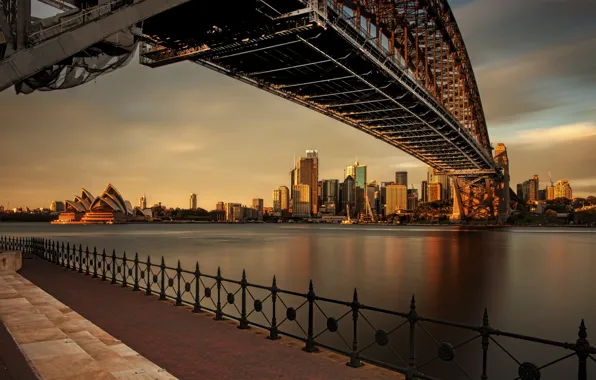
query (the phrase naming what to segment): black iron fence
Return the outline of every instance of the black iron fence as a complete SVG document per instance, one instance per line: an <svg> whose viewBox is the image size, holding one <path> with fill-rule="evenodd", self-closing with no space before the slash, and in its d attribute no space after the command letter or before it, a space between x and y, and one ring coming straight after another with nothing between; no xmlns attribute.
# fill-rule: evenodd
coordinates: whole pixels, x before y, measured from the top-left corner
<svg viewBox="0 0 596 380"><path fill-rule="evenodd" d="M217 321L226 318L238 320L240 330L255 326L268 331L268 338L274 340L283 335L305 342L303 351L316 352L321 347L347 356L349 367L359 368L366 362L384 367L404 374L407 380L418 379L439 380L423 371L433 362L451 363L467 379L489 379L488 364L489 348L498 349L517 364L517 380L540 380L544 369L576 356L578 380L587 380L587 360L595 361L596 349L588 343L585 323L581 321L577 340L573 343L555 341L502 331L491 327L486 309L481 325L474 326L425 317L417 313L414 296L406 313L361 304L356 289L350 302L317 296L311 280L307 293L301 293L278 288L274 276L271 286L266 286L249 283L244 271L240 280L224 278L219 268L216 275L204 274L197 263L193 271L183 269L179 261L176 267L167 266L163 257L159 263L152 263L150 257L142 262L137 255L117 257L115 251L109 253L46 239L0 237L0 250L17 250L43 258L59 266L125 287L132 287L132 291L142 291L147 295L158 295L160 300L172 299L177 306L190 305L193 312L208 311L213 313ZM565 354L540 366L530 362L521 362L496 337L504 337L561 349ZM473 377L456 358L456 351L478 340L481 358L478 374ZM471 337L456 345L437 340L426 325L435 325L445 328L449 327L469 332ZM419 334L428 336L436 346L435 354L423 361L418 358L416 338ZM377 329L371 312L395 319L394 328L386 330ZM406 330L402 337L408 347L401 354L390 339L401 330ZM389 360L383 360L371 353L380 349L390 353ZM324 339L325 334L333 334L337 339ZM335 317L323 311L332 308ZM295 305L289 302L287 298L293 298ZM566 375L565 379L572 379L574 375Z"/></svg>

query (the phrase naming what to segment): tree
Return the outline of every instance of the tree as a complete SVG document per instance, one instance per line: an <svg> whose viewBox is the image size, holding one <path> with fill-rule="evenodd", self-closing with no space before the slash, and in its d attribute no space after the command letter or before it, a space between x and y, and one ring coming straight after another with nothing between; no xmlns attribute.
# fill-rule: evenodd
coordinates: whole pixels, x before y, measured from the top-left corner
<svg viewBox="0 0 596 380"><path fill-rule="evenodd" d="M594 196L588 196L586 199L586 203L590 205L596 205L596 197Z"/></svg>

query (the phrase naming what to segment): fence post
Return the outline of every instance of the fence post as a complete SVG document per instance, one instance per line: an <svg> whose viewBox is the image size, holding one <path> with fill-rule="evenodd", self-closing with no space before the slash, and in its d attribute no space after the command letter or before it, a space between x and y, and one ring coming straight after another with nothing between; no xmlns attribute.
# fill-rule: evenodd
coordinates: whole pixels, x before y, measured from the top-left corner
<svg viewBox="0 0 596 380"><path fill-rule="evenodd" d="M63 241L60 249L59 260L58 264L62 267L64 266L64 257L65 247Z"/></svg>
<svg viewBox="0 0 596 380"><path fill-rule="evenodd" d="M67 241L66 254L66 269L70 269L70 245Z"/></svg>
<svg viewBox="0 0 596 380"><path fill-rule="evenodd" d="M78 270L77 269L76 267L77 255L76 245L74 244L73 243L72 250L72 255L71 259L72 263L72 268L70 268L74 271Z"/></svg>
<svg viewBox="0 0 596 380"><path fill-rule="evenodd" d="M149 296L150 295L152 294L151 287L152 282L151 273L151 267L150 256L148 256L146 264L146 286L147 284L145 295Z"/></svg>
<svg viewBox="0 0 596 380"><path fill-rule="evenodd" d="M86 246L85 255L85 275L89 275L90 274L89 269L89 251L88 246Z"/></svg>
<svg viewBox="0 0 596 380"><path fill-rule="evenodd" d="M94 247L93 252L93 278L97 278L97 254L96 247Z"/></svg>
<svg viewBox="0 0 596 380"><path fill-rule="evenodd" d="M216 311L214 319L217 320L223 320L223 315L221 305L221 271L220 267L218 267L216 280L217 288L217 298Z"/></svg>
<svg viewBox="0 0 596 380"><path fill-rule="evenodd" d="M195 274L195 298L194 307L192 312L194 313L198 313L201 309L200 302L200 297L199 293L200 289L199 285L200 281L200 273L199 264L197 260L194 276Z"/></svg>
<svg viewBox="0 0 596 380"><path fill-rule="evenodd" d="M181 306L182 304L181 291L181 274L182 270L181 267L180 260L178 260L178 264L176 269L177 277L177 288L178 286L177 292L175 305L177 306Z"/></svg>
<svg viewBox="0 0 596 380"><path fill-rule="evenodd" d="M239 329L248 329L249 327L247 319L246 302L246 294L247 282L245 270L243 269L241 282L242 296L241 313L240 322L238 326Z"/></svg>
<svg viewBox="0 0 596 380"><path fill-rule="evenodd" d="M138 268L139 264L138 253L135 253L134 266L135 267L134 272L134 280L133 291L138 291L140 290L139 285L139 277Z"/></svg>
<svg viewBox="0 0 596 380"><path fill-rule="evenodd" d="M415 328L417 321L416 302L415 297L416 296L412 295L410 306L410 308L407 319L408 319L410 325L409 334L409 349L408 368L406 376L406 380L413 380L416 372L416 357L415 334Z"/></svg>
<svg viewBox="0 0 596 380"><path fill-rule="evenodd" d="M82 253L82 246L80 243L79 248L79 252L78 250L79 258L79 264L78 273L83 273L82 266L83 262Z"/></svg>
<svg viewBox="0 0 596 380"><path fill-rule="evenodd" d="M121 287L127 287L127 278L128 274L127 263L126 253L125 250L123 254L122 265L122 283Z"/></svg>
<svg viewBox="0 0 596 380"><path fill-rule="evenodd" d="M166 268L164 256L162 256L160 268L161 268L161 287L159 299L162 300L166 300L165 285L165 272Z"/></svg>
<svg viewBox="0 0 596 380"><path fill-rule="evenodd" d="M587 380L587 358L589 357L589 353L590 345L587 339L587 331L583 318L580 324L578 335L578 339L576 342L576 352L578 356L578 380Z"/></svg>
<svg viewBox="0 0 596 380"><path fill-rule="evenodd" d="M106 259L107 257L105 251L105 247L102 251L102 274L101 279L102 281L106 281L107 280L106 273Z"/></svg>
<svg viewBox="0 0 596 380"><path fill-rule="evenodd" d="M270 333L267 338L272 340L276 340L280 339L278 332L276 316L276 305L277 293L278 289L276 285L276 277L274 274L273 278L271 290L272 302L272 316Z"/></svg>
<svg viewBox="0 0 596 380"><path fill-rule="evenodd" d="M113 249L112 260L112 273L111 284L116 284L116 258L115 249Z"/></svg>
<svg viewBox="0 0 596 380"><path fill-rule="evenodd" d="M481 379L483 380L487 380L488 376L487 372L488 372L487 364L488 356L488 351L490 335L490 329L488 313L486 307L483 316L483 322L481 332L482 337L481 344L483 352L482 368L482 372Z"/></svg>
<svg viewBox="0 0 596 380"><path fill-rule="evenodd" d="M353 339L352 350L350 356L350 361L346 364L351 367L356 368L363 366L362 362L360 360L358 352L358 323L359 309L360 305L358 299L357 290L355 287L353 297L352 307L353 327Z"/></svg>
<svg viewBox="0 0 596 380"><path fill-rule="evenodd" d="M308 319L308 330L306 344L303 350L307 352L317 352L318 348L315 346L314 335L314 303L316 299L312 282L311 278L309 285L309 290L307 294L307 300L309 305L308 312L309 310Z"/></svg>

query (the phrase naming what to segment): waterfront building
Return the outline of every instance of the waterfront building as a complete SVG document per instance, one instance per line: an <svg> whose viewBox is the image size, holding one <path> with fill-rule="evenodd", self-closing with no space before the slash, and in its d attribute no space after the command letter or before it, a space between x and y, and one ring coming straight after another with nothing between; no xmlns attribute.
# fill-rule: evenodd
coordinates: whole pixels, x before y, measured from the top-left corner
<svg viewBox="0 0 596 380"><path fill-rule="evenodd" d="M425 202L424 203L428 202L428 182L426 181L422 181L421 186L421 202Z"/></svg>
<svg viewBox="0 0 596 380"><path fill-rule="evenodd" d="M395 173L395 182L396 184L408 186L408 173L405 171L399 171Z"/></svg>
<svg viewBox="0 0 596 380"><path fill-rule="evenodd" d="M139 199L139 207L143 210L147 209L147 201L145 196L141 196Z"/></svg>
<svg viewBox="0 0 596 380"><path fill-rule="evenodd" d="M62 212L65 210L65 206L64 202L60 201L52 201L50 205L50 211L55 212Z"/></svg>
<svg viewBox="0 0 596 380"><path fill-rule="evenodd" d="M330 179L326 180L322 180L322 185L321 200L323 204L327 204L332 203L336 205L336 207L339 206L339 180L335 179Z"/></svg>
<svg viewBox="0 0 596 380"><path fill-rule="evenodd" d="M318 151L307 151L308 157L299 157L292 175L292 188L293 190L295 185L308 185L311 192L309 197L311 206L310 207L310 213L315 215L318 211Z"/></svg>
<svg viewBox="0 0 596 380"><path fill-rule="evenodd" d="M356 187L354 178L351 176L347 176L342 185L342 214L346 214L347 206L350 210L350 217L356 216Z"/></svg>
<svg viewBox="0 0 596 380"><path fill-rule="evenodd" d="M76 195L74 201L66 201L65 211L59 215L59 219L51 223L60 224L67 224L71 223L86 224L106 224L123 223L141 220L149 220L151 215L139 207L132 207L131 203L123 198L117 189L112 184L108 184L106 188L102 194L96 198L83 188L80 197Z"/></svg>
<svg viewBox="0 0 596 380"><path fill-rule="evenodd" d="M443 193L442 184L437 182L433 182L428 184L428 201L431 202L443 200Z"/></svg>
<svg viewBox="0 0 596 380"><path fill-rule="evenodd" d="M216 207L216 211L225 211L225 203L221 201L219 202L217 202Z"/></svg>
<svg viewBox="0 0 596 380"><path fill-rule="evenodd" d="M252 208L256 210L258 213L262 215L263 211L264 204L263 199L259 198L254 198L252 201Z"/></svg>
<svg viewBox="0 0 596 380"><path fill-rule="evenodd" d="M241 221L243 217L242 212L242 205L239 203L225 203L225 219L228 223L229 222Z"/></svg>
<svg viewBox="0 0 596 380"><path fill-rule="evenodd" d="M385 214L386 216L397 213L398 211L407 209L407 188L405 185L393 184L386 187L386 195Z"/></svg>
<svg viewBox="0 0 596 380"><path fill-rule="evenodd" d="M278 189L274 189L272 192L273 206L273 212L280 214L281 212L281 191L278 187Z"/></svg>
<svg viewBox="0 0 596 380"><path fill-rule="evenodd" d="M523 182L522 186L523 200L526 202L536 202L538 199L539 182L538 175L535 174L533 178Z"/></svg>
<svg viewBox="0 0 596 380"><path fill-rule="evenodd" d="M189 208L192 210L196 210L197 208L197 196L195 193L191 193L190 196L190 203Z"/></svg>
<svg viewBox="0 0 596 380"><path fill-rule="evenodd" d="M569 184L568 180L559 180L555 185L554 196L555 200L557 198L563 198L572 199L572 189Z"/></svg>
<svg viewBox="0 0 596 380"><path fill-rule="evenodd" d="M407 210L415 210L417 206L418 202L418 190L414 189L408 189L407 192Z"/></svg>
<svg viewBox="0 0 596 380"><path fill-rule="evenodd" d="M311 190L309 185L305 184L298 184L293 186L292 193L292 211L294 217L310 217L311 213L311 205L312 205L310 197L311 195Z"/></svg>
<svg viewBox="0 0 596 380"><path fill-rule="evenodd" d="M277 189L279 189L281 193L280 192L281 199L280 197L281 211L283 212L287 212L290 207L290 192L287 186L281 186Z"/></svg>

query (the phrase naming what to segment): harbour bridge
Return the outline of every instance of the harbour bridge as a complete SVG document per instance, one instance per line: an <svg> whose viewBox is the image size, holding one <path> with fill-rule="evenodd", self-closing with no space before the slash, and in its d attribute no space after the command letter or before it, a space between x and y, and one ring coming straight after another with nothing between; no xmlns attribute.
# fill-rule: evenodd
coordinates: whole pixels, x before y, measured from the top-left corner
<svg viewBox="0 0 596 380"><path fill-rule="evenodd" d="M371 135L413 156L451 178L454 206L453 219L490 219L504 222L510 212L510 196L507 151L501 143L493 153L478 87L464 42L447 0L239 0L217 1L181 0L40 0L63 11L54 17L43 19L31 18L30 0L0 0L0 92L14 85L17 93L62 89L84 84L98 76L126 65L138 50L140 64L154 68L182 61L193 62L314 110Z"/></svg>

